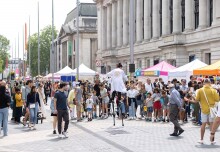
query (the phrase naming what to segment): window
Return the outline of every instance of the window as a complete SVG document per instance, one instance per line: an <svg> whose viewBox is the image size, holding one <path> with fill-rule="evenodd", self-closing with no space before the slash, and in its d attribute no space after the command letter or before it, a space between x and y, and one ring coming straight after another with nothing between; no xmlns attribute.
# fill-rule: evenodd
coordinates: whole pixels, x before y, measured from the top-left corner
<svg viewBox="0 0 220 152"><path fill-rule="evenodd" d="M183 0L181 1L182 13L182 33L185 29L185 0Z"/></svg>
<svg viewBox="0 0 220 152"><path fill-rule="evenodd" d="M155 59L154 61L154 65L158 64L159 63L159 59Z"/></svg>
<svg viewBox="0 0 220 152"><path fill-rule="evenodd" d="M151 29L151 39L153 36L153 0L149 1L151 2L150 6L151 5L150 15Z"/></svg>
<svg viewBox="0 0 220 152"><path fill-rule="evenodd" d="M138 61L138 68L142 68L142 62L140 58Z"/></svg>
<svg viewBox="0 0 220 152"><path fill-rule="evenodd" d="M194 0L195 2L195 12L194 10L195 16L195 29L197 29L199 25L199 0Z"/></svg>
<svg viewBox="0 0 220 152"><path fill-rule="evenodd" d="M194 59L195 61L195 55L190 55L189 58L189 62L193 61Z"/></svg>
<svg viewBox="0 0 220 152"><path fill-rule="evenodd" d="M211 27L213 20L213 0L210 0L210 6L209 4L210 8L209 11L210 11L209 15L210 13L210 17L208 18L210 18L210 22L209 23L211 24L209 24Z"/></svg>
<svg viewBox="0 0 220 152"><path fill-rule="evenodd" d="M211 53L205 53L205 63L210 65L211 63Z"/></svg>
<svg viewBox="0 0 220 152"><path fill-rule="evenodd" d="M160 37L162 34L162 0L160 0L160 7L159 11L160 19Z"/></svg>
<svg viewBox="0 0 220 152"><path fill-rule="evenodd" d="M173 0L170 0L170 8L169 6L170 12L170 30L172 34L173 31Z"/></svg>
<svg viewBox="0 0 220 152"><path fill-rule="evenodd" d="M146 66L147 68L150 67L150 59L147 58L146 61Z"/></svg>

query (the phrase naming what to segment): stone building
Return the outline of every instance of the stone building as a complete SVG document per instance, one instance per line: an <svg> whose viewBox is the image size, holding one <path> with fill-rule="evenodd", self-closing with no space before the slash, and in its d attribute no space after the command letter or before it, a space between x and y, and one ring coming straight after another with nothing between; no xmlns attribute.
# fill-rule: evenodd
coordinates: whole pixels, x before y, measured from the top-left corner
<svg viewBox="0 0 220 152"><path fill-rule="evenodd" d="M134 9L135 15L135 27L134 56L136 68L145 68L154 65L163 60L164 60L173 65L178 67L187 63L195 59L196 58L208 64L212 63L220 59L220 0L135 0L135 5ZM124 63L125 71L128 72L128 66L130 61L129 38L129 4L130 0L93 0L97 3L98 23L98 45L97 60L101 61L102 65L106 67L107 72L114 68L115 68L116 63L120 62Z"/></svg>
<svg viewBox="0 0 220 152"><path fill-rule="evenodd" d="M96 70L96 65L95 65L97 46L98 45L97 38L97 11L96 4L94 3L80 3L79 8L79 57L80 55L79 62L80 64L83 63L90 68L94 70ZM75 57L77 33L77 25L76 21L77 13L77 9L75 8L69 13L68 13L65 21L60 30L58 37L54 42L55 48L55 56L54 58L56 63L53 63L53 60L51 60L52 64L50 65L55 65L55 72L58 71L68 65L72 69L76 68ZM51 70L52 72L53 68L53 67L51 66L50 72Z"/></svg>

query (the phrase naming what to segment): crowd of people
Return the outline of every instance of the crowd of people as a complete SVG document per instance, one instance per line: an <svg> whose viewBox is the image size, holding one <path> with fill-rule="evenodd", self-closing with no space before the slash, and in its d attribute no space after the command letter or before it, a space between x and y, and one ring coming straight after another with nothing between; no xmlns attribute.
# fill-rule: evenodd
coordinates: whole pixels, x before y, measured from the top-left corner
<svg viewBox="0 0 220 152"><path fill-rule="evenodd" d="M214 136L217 128L220 123L220 112L218 112L216 120L210 113L210 107L213 107L219 100L219 82L215 83L213 78L198 79L194 76L190 76L190 81L187 83L186 79L178 80L174 79L165 83L162 78L146 78L146 82L135 80L128 81L122 69L121 63L119 66L107 75L112 78L107 81L100 82L100 79L96 78L95 77L94 82L84 81L80 81L72 83L58 82L52 83L49 81L35 81L29 80L25 82L15 82L15 84L12 88L9 96L7 84L2 81L0 85L0 121L3 125L3 130L5 137L8 133L7 129L8 109L9 105L13 111L12 120L17 124L21 123L25 126L28 125L31 130L35 130L37 121L38 113L41 112L44 119L46 119L47 114L45 108L50 98L51 100L50 107L53 120L53 134L57 134L57 129L58 131L59 137L67 137L67 131L70 119L79 122L83 121L85 118L89 121L96 119L107 119L108 117L117 115L118 119L126 119L130 121L135 120L139 121L144 120L147 122L160 122L167 123L172 122L174 125L174 132L169 136L179 136L184 132L182 125L190 121L195 125L201 126L201 136L199 143L203 144L203 140L206 126L208 124L211 130L210 141L214 143ZM62 124L63 120L65 122L64 127ZM14 102L11 102L11 96ZM20 118L24 116L22 121Z"/></svg>

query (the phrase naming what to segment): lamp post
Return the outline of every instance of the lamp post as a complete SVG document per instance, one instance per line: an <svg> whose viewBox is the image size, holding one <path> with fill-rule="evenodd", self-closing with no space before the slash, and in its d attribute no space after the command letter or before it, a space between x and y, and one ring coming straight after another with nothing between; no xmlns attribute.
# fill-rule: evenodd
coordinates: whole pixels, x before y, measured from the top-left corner
<svg viewBox="0 0 220 152"><path fill-rule="evenodd" d="M135 25L134 18L134 10L135 0L130 0L130 13L129 18L130 22L129 20L130 25L129 23L130 42L130 62L129 66L130 80L131 78L132 77L134 72L135 72L134 55L134 23Z"/></svg>
<svg viewBox="0 0 220 152"><path fill-rule="evenodd" d="M77 36L76 51L76 56L75 54L76 59L77 73L76 81L80 80L79 79L79 0L77 0L77 20L76 18L77 22L76 20L77 24Z"/></svg>
<svg viewBox="0 0 220 152"><path fill-rule="evenodd" d="M55 59L54 44L54 1L52 0L52 53L51 58L52 56L52 61L53 65L50 66L53 66L52 71L52 84L54 81L54 76L55 68L55 64L56 60Z"/></svg>

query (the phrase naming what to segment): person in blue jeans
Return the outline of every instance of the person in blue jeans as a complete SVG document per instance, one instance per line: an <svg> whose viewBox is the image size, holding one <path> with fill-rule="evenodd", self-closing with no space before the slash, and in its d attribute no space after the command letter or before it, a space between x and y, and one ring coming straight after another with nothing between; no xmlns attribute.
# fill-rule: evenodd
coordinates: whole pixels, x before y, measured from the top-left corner
<svg viewBox="0 0 220 152"><path fill-rule="evenodd" d="M31 91L28 95L27 98L27 107L29 108L30 114L30 126L31 130L35 130L36 128L35 129L35 125L37 122L37 115L39 108L40 107L41 107L39 96L39 95L36 90L36 87L34 86L32 86Z"/></svg>
<svg viewBox="0 0 220 152"><path fill-rule="evenodd" d="M1 85L0 88L0 125L1 127L3 122L3 136L7 136L8 134L8 112L11 100L9 95L6 94L6 87ZM0 135L1 133L1 128L0 130Z"/></svg>

